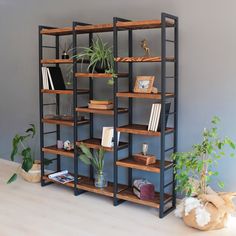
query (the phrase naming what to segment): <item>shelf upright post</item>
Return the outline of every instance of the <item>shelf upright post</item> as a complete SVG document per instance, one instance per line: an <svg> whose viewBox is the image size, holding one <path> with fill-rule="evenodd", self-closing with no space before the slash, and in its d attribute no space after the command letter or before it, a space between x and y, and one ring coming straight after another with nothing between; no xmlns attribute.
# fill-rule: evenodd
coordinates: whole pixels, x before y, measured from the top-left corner
<svg viewBox="0 0 236 236"><path fill-rule="evenodd" d="M60 55L59 57L59 35L56 35L55 37L56 53L56 59L59 59ZM56 94L56 114L59 115L60 115L60 95L58 94ZM58 172L61 171L61 158L59 154L57 154L57 170ZM60 140L60 125L57 124L56 127L56 134L57 140ZM59 64L56 64L56 67L59 67Z"/></svg>
<svg viewBox="0 0 236 236"><path fill-rule="evenodd" d="M128 33L128 39L129 53L129 57L132 57L133 55L133 37L132 30L129 30ZM129 62L129 69L128 67L129 73L129 92L132 92L133 90L133 86L132 82L133 78L133 63L131 62ZM129 124L132 124L133 122L133 99L131 98L130 97L128 103L129 111ZM128 137L129 143L129 157L133 156L132 155L132 151L133 144L132 146L133 140L133 135L131 134L130 133ZM132 168L128 168L128 184L130 188L132 185Z"/></svg>
<svg viewBox="0 0 236 236"><path fill-rule="evenodd" d="M113 189L114 195L113 202L114 206L117 206L118 204L117 194L118 190L118 168L116 164L116 163L118 159L118 155L117 138L117 132L116 130L118 126L118 113L117 109L118 105L118 100L116 94L118 90L118 82L117 78L114 78L113 91L114 112L114 120L113 124L114 134L114 145L113 149L114 153L114 165L113 163L114 169L113 177L114 179L114 191ZM117 58L118 56L118 30L116 25L117 23L117 17L114 17L113 20L113 52L114 58ZM117 74L118 74L118 65L116 61L114 61L114 73Z"/></svg>
<svg viewBox="0 0 236 236"><path fill-rule="evenodd" d="M175 95L174 102L174 113L175 111L174 120L174 125L175 129L174 136L174 152L177 152L178 142L177 144L178 136L178 19L176 16L174 19L175 23L174 30L174 60L175 58L174 67L174 91ZM176 206L176 190L175 192L176 183L174 171L173 172L173 180L174 180L172 192L173 197L172 202L172 204L175 208ZM174 161L174 165L175 167L175 163Z"/></svg>
<svg viewBox="0 0 236 236"><path fill-rule="evenodd" d="M44 146L44 139L43 135L44 131L44 126L42 122L43 116L43 93L41 93L41 89L43 88L42 77L41 61L43 57L43 52L42 45L43 37L41 33L41 31L43 28L43 26L39 26L38 29L39 50L39 108L40 118L39 122L40 126L40 149L41 167L41 186L44 186L45 181L43 180L44 172L44 164L45 166L44 157L44 153L42 150L42 149Z"/></svg>
<svg viewBox="0 0 236 236"><path fill-rule="evenodd" d="M94 136L94 123L93 119L94 117L93 113L91 113L89 114L90 126L90 138L91 140ZM89 99L92 100L93 98L93 78L91 77L89 77ZM89 47L92 47L93 43L93 33L89 33ZM93 172L93 168L91 164L90 167L90 178L93 179L94 174ZM89 72L92 73L92 68L90 68Z"/></svg>
<svg viewBox="0 0 236 236"><path fill-rule="evenodd" d="M164 187L165 177L164 173L165 169L165 122L166 116L165 112L166 98L166 82L165 78L166 74L166 21L166 17L165 13L162 13L161 16L161 144L160 142L161 148L160 171L160 200L159 217L162 218L164 217L164 199L165 191Z"/></svg>
<svg viewBox="0 0 236 236"><path fill-rule="evenodd" d="M75 29L78 23L77 22L73 22L72 26L73 32L73 116L74 120L73 133L73 139L74 143L75 144L78 139L77 126L77 113L76 109L77 105L77 79L75 75L77 72L77 61L76 57L77 51L77 36L76 29ZM79 191L77 187L78 183L78 148L74 145L74 193L75 196L79 195Z"/></svg>

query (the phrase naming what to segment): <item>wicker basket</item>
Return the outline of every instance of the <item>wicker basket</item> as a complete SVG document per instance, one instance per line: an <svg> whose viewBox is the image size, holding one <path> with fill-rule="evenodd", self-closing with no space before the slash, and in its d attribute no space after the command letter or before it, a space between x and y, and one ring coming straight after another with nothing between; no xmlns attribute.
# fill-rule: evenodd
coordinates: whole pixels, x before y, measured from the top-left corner
<svg viewBox="0 0 236 236"><path fill-rule="evenodd" d="M35 161L35 162L30 170L27 172L21 168L20 169L19 173L22 178L27 181L32 183L36 183L40 182L41 176L41 165L39 161Z"/></svg>

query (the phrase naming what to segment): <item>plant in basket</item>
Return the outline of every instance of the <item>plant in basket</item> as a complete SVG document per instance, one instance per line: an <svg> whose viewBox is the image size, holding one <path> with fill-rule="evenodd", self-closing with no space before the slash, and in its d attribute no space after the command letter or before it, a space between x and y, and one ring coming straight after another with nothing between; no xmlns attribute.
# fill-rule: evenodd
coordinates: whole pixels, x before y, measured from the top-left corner
<svg viewBox="0 0 236 236"><path fill-rule="evenodd" d="M229 214L235 210L231 199L236 195L236 193L232 193L216 192L210 188L210 184L213 180L217 179L218 186L223 189L224 183L218 179L218 173L216 169L220 158L228 156L225 151L226 148L235 151L235 143L228 137L220 137L218 133L218 128L217 126L220 121L218 117L213 117L210 129L204 129L202 135L202 143L193 145L192 151L188 152L178 152L173 154L172 156L175 162L175 167L174 167L177 184L176 186L176 190L180 191L186 196L178 206L175 212L176 216L182 217L186 224L194 228L202 230L206 230L219 229L225 227ZM234 151L228 155L234 158Z"/></svg>
<svg viewBox="0 0 236 236"><path fill-rule="evenodd" d="M35 160L34 153L29 142L30 141L34 140L36 132L36 129L34 124L30 124L30 127L27 129L23 135L19 134L15 135L12 141L12 149L11 156L10 156L12 161L15 161L15 157L18 156L22 158L22 164L17 170L9 179L7 182L9 184L11 183L17 179L17 173L19 172L20 175L26 180L30 182L39 182L40 180L40 161ZM45 160L45 165L49 165L53 161L46 159Z"/></svg>

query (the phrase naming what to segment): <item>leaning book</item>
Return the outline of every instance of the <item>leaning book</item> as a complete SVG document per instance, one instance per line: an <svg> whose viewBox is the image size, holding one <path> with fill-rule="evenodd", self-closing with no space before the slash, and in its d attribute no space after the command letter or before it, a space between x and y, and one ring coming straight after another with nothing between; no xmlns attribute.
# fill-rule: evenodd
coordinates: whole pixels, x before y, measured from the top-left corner
<svg viewBox="0 0 236 236"><path fill-rule="evenodd" d="M74 177L70 174L69 175L68 170L64 170L59 172L58 172L48 175L48 178L53 180L54 181L58 182L62 184L66 184L66 183L74 181Z"/></svg>

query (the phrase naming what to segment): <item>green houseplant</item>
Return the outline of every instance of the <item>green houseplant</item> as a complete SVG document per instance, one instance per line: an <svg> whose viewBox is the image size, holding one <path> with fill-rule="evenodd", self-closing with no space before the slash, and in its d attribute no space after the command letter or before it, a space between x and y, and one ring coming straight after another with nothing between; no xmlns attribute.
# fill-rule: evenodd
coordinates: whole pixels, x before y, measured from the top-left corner
<svg viewBox="0 0 236 236"><path fill-rule="evenodd" d="M220 229L225 227L228 217L234 210L234 206L232 202L232 197L234 197L236 193L216 193L209 185L218 175L217 168L219 159L227 155L226 154L225 150L235 150L235 143L228 137L220 137L218 130L219 117L213 117L210 128L206 128L203 130L201 143L193 145L193 149L189 152L178 152L173 154L172 156L175 162L174 168L177 184L175 188L186 196L178 206L175 212L176 216L183 218L185 224L194 228L202 230L207 230ZM218 186L223 189L224 183L217 179ZM234 151L228 155L234 158Z"/></svg>
<svg viewBox="0 0 236 236"><path fill-rule="evenodd" d="M35 160L34 153L29 143L30 139L31 141L35 138L36 130L35 125L30 123L30 127L25 131L24 135L18 134L15 135L12 141L12 148L11 155L10 157L12 161L15 161L15 157L18 156L22 158L22 163L20 171L21 176L25 179L32 182L39 182L40 178L40 162ZM17 178L17 172L13 174L7 182L9 184L16 180ZM29 171L33 168L34 173L38 172L37 173L37 177L36 175L31 175L30 177ZM52 162L51 161L47 159L45 161L47 166L48 165Z"/></svg>
<svg viewBox="0 0 236 236"><path fill-rule="evenodd" d="M206 194L207 187L212 180L214 176L217 177L218 173L215 169L218 164L218 160L225 156L226 156L224 149L227 146L235 151L235 144L229 137L225 137L221 138L218 133L218 129L217 126L220 120L218 117L213 117L211 124L212 126L208 129L205 128L202 135L203 139L201 143L193 145L193 150L189 152L178 152L173 154L172 156L176 163L175 166L175 171L177 183L177 190L182 192L189 196L194 192L198 194ZM223 181L218 180L218 186L222 188L224 185ZM193 179L199 181L199 186L195 186ZM234 157L234 153L230 153L230 157Z"/></svg>
<svg viewBox="0 0 236 236"><path fill-rule="evenodd" d="M114 76L113 77L110 81L109 79L109 84L113 84L113 80L116 76L114 73L114 69L113 67L114 63L114 59L112 51L112 48L108 46L108 43L103 42L101 38L98 35L97 38L93 39L92 46L88 47L81 47L82 50L83 51L74 56L77 59L81 59L83 64L83 60L87 59L89 60L89 64L87 70L92 72L93 73L95 71L99 73L110 73Z"/></svg>
<svg viewBox="0 0 236 236"><path fill-rule="evenodd" d="M82 142L79 146L82 152L83 153L79 155L79 157L83 163L84 163L87 165L92 165L96 171L95 180L95 186L99 188L102 188L107 186L107 182L106 177L103 170L104 168L104 156L105 152L104 149L100 148L99 150L94 150L94 155L93 155L88 147L86 147Z"/></svg>

